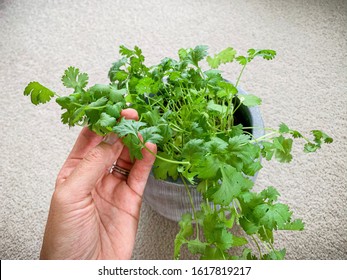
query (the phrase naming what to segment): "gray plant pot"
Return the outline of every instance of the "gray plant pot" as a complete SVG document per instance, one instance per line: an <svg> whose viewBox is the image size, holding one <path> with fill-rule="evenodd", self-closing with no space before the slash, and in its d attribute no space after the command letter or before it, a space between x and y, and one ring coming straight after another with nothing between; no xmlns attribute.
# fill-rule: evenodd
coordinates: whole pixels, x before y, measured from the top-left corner
<svg viewBox="0 0 347 280"><path fill-rule="evenodd" d="M184 185L179 180L175 182L156 179L151 172L147 182L144 194L144 201L149 204L152 209L166 218L175 221L179 221L183 213L192 212L191 204ZM239 118L242 118L242 122L246 128L246 126L254 127L252 133L256 139L264 134L264 124L258 107L253 107L249 108L242 105L238 110L239 114ZM190 192L196 209L200 208L199 206L202 200L200 193L197 191L195 186L190 186ZM237 90L242 94L248 94L240 88ZM255 182L256 175L251 178Z"/></svg>

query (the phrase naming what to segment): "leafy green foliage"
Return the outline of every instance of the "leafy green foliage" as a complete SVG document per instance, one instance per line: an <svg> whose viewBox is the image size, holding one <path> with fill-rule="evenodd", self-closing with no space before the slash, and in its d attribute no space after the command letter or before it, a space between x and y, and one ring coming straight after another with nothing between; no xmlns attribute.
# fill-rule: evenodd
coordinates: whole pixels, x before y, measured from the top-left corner
<svg viewBox="0 0 347 280"><path fill-rule="evenodd" d="M42 104L47 102L51 100L51 98L54 96L54 92L45 87L39 83L37 82L30 82L26 87L24 91L24 95L30 95L31 99L31 102L35 105Z"/></svg>
<svg viewBox="0 0 347 280"><path fill-rule="evenodd" d="M257 106L261 105L261 99L255 95L239 93L238 87L245 68L257 57L271 61L276 55L276 51L268 49L249 49L246 54L236 56L236 50L229 47L212 56L207 55L208 46L199 45L194 48L183 48L178 51L178 59L164 58L159 64L148 67L141 49L136 46L132 49L120 45L119 53L121 57L113 63L108 73L110 84L95 84L87 89L88 75L73 66L66 69L61 79L64 85L73 91L70 95L60 96L37 82L30 82L24 91L24 95L30 96L32 103L36 105L50 101L52 97L57 96L56 101L62 109L61 121L70 126L80 125L87 126L98 135L106 135L112 132L117 134L129 149L131 160L140 159L146 142L157 143L158 151L153 168L154 176L158 179L182 180L188 192L194 187L201 193L202 201L199 209L192 208L192 213L185 213L179 223L180 229L176 237L174 247L174 257L179 258L182 246L186 246L189 251L203 259L285 259L285 249L278 250L274 246L275 232L279 230L304 230L304 224L301 219L292 219L293 214L288 205L278 202L280 194L274 187L270 186L258 192L252 191L253 183L250 177L256 175L261 169L261 156L267 160L275 159L282 163L292 162L292 148L295 138L305 142L304 152L315 152L324 144L333 142L332 138L320 130L311 130L311 140L300 132L281 123L278 129L267 128L265 135L255 139L248 128L244 128L244 124L238 120L235 113L241 108ZM241 65L240 73L235 83L229 82L224 78L219 66L236 61ZM126 108L132 108L138 111L140 121L128 120L121 117L121 111ZM237 246L245 246L250 242L254 242L259 251L255 252L246 247L240 256L232 255L230 249ZM247 237L235 235L232 231L235 225L240 225ZM207 64L210 68L205 70L200 66ZM269 249L263 254L262 247ZM260 241L265 246L258 246Z"/></svg>
<svg viewBox="0 0 347 280"><path fill-rule="evenodd" d="M175 259L179 258L180 253L180 249L182 245L188 243L187 238L188 238L193 235L194 230L192 224L192 215L189 213L185 213L187 214L183 214L181 219L179 223L180 229L180 230L176 236L175 240L174 249L174 255Z"/></svg>
<svg viewBox="0 0 347 280"><path fill-rule="evenodd" d="M233 48L229 47L214 56L213 58L209 56L206 59L210 67L214 69L219 67L222 64L229 63L233 61L236 54L236 52Z"/></svg>
<svg viewBox="0 0 347 280"><path fill-rule="evenodd" d="M72 88L76 91L80 89L82 89L87 85L88 81L88 75L85 73L80 73L78 68L73 67L69 67L65 72L62 78L62 81L64 85L68 88Z"/></svg>
<svg viewBox="0 0 347 280"><path fill-rule="evenodd" d="M312 143L310 140L309 142L305 144L304 149L304 151L308 153L310 152L314 152L318 149L322 147L320 146L324 143L328 143L329 144L333 142L333 139L325 133L319 130L312 130L311 132L314 138Z"/></svg>
<svg viewBox="0 0 347 280"><path fill-rule="evenodd" d="M145 123L132 120L128 120L123 117L120 122L115 126L114 125L113 131L121 137L124 137L123 142L129 149L131 161L135 158L142 159L142 155L141 151L144 146L145 142L157 143L163 138L158 134L159 130L155 127L146 128L140 129L147 125ZM142 135L142 139L140 138Z"/></svg>
<svg viewBox="0 0 347 280"><path fill-rule="evenodd" d="M261 105L261 99L258 97L254 95L248 94L239 94L237 95L241 103L248 107L252 107Z"/></svg>
<svg viewBox="0 0 347 280"><path fill-rule="evenodd" d="M251 62L255 57L261 57L266 60L270 60L274 59L276 55L276 51L267 49L262 49L258 50L254 49L249 49L247 52L248 56L240 56L236 57L236 59L240 64L244 66L248 64L247 63Z"/></svg>
<svg viewBox="0 0 347 280"><path fill-rule="evenodd" d="M222 179L222 183L216 192L212 196L213 201L217 204L228 206L234 198L238 197L243 190L248 190L253 186L253 182L246 178L239 172L233 167L228 165L226 165L221 167Z"/></svg>

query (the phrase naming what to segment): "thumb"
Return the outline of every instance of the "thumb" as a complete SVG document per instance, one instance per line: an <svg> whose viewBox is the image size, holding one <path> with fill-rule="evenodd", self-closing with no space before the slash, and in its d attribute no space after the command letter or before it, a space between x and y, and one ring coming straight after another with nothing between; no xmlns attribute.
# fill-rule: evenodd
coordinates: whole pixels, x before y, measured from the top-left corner
<svg viewBox="0 0 347 280"><path fill-rule="evenodd" d="M140 160L136 160L130 172L127 182L130 187L131 188L141 197L142 197L146 183L154 162L156 158L155 155L157 151L157 148L155 144L150 143L146 143L146 148L144 148L142 152L143 156L144 157Z"/></svg>

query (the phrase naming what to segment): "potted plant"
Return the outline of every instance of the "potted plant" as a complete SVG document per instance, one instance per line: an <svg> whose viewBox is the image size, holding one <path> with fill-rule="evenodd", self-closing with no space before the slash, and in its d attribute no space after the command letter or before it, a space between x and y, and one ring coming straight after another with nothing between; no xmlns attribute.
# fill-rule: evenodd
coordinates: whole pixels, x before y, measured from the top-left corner
<svg viewBox="0 0 347 280"><path fill-rule="evenodd" d="M238 55L232 47L227 48L212 57L207 55L207 47L201 45L194 48L182 49L178 50L178 59L165 58L158 64L149 67L144 64L145 59L140 48L129 49L124 46L120 47L120 59L113 64L108 74L110 79L110 84L97 84L87 89L88 75L73 67L68 67L61 80L65 86L74 90L72 94L62 97L37 82L30 82L23 93L30 96L34 105L48 102L53 96L64 111L61 118L62 122L70 126L79 125L87 125L93 131L101 135L113 132L119 135L129 150L132 159L142 157L141 151L147 142L157 143L158 152L145 194L145 199L153 203L164 200L169 205L173 205L168 197L160 198L169 195L187 201L184 207L175 209L169 208L169 212L177 214L166 217L173 219L179 218L180 230L175 238L174 257L179 258L182 246L187 246L188 250L204 259L284 259L285 249L279 250L274 248L274 230L303 230L305 224L299 219L293 219L288 206L277 201L279 194L275 188L270 186L257 193L252 190L256 174L262 169L261 158L268 160L275 159L285 164L292 160L291 150L294 138L305 139L304 152L313 152L320 148L323 143L332 143L332 138L320 130L312 130L312 140L283 123L277 129L264 128L257 108L261 103L261 99L254 95L245 93L238 87L245 69L257 56L270 61L276 56L276 51L249 49L246 55ZM234 82L226 80L218 69L222 64L236 62L241 70ZM136 109L139 114L139 121L120 119L120 111L128 107ZM238 256L231 253L230 249L237 246L246 246L242 254ZM236 226L240 227L246 234L238 236L230 231ZM258 250L253 253L246 245L252 241ZM203 70L203 63L209 70ZM160 206L154 206L160 213Z"/></svg>

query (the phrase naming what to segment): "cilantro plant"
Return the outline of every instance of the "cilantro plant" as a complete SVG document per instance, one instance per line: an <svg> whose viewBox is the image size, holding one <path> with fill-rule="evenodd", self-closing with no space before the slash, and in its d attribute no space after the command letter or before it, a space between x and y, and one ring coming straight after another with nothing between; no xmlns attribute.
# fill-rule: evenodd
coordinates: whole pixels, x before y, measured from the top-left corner
<svg viewBox="0 0 347 280"><path fill-rule="evenodd" d="M131 158L140 158L146 142L156 143L158 147L153 173L157 179L165 180L169 178L182 181L190 198L190 188L197 188L202 198L200 208L196 209L192 202L192 212L184 214L179 222L180 229L176 237L174 247L174 257L179 258L182 247L186 246L191 253L199 255L201 259L284 259L285 249L275 249L274 232L278 230L304 230L304 223L299 219L294 219L288 205L278 202L279 192L271 185L259 192L252 191L253 183L250 178L262 169L261 156L267 160L275 159L285 164L292 160L291 152L293 139L300 138L304 140L304 152L315 152L324 143L332 143L332 138L320 130L312 130L310 138L282 123L277 129L265 128L266 134L255 139L252 133L253 127L245 127L236 114L241 106L253 107L261 105L261 99L255 95L239 93L238 88L244 71L252 61L259 57L270 61L276 56L276 51L251 49L244 55L237 55L236 50L230 47L213 56L208 56L206 46L201 45L194 48L179 49L177 59L165 58L157 65L149 66L144 65L145 59L140 48L129 49L124 46L120 47L120 58L112 66L108 73L110 84L97 84L87 88L88 75L73 67L67 69L62 78L62 83L73 91L70 95L61 96L37 82L30 82L23 93L30 96L32 103L36 105L48 102L54 97L63 111L61 121L71 127L76 125L87 126L99 135L106 135L112 132L118 134L129 149ZM225 63L235 63L241 69L234 82L227 81L218 68ZM127 120L119 117L121 110L129 107L138 110L140 121ZM244 246L243 254L235 256L230 249L237 246ZM236 225L246 233L239 237L230 231ZM257 249L254 253L246 244L253 243ZM203 59L210 68L205 71L201 66Z"/></svg>

